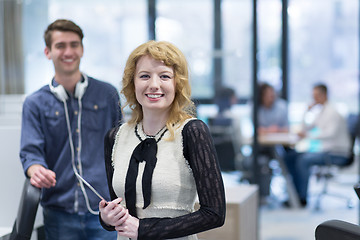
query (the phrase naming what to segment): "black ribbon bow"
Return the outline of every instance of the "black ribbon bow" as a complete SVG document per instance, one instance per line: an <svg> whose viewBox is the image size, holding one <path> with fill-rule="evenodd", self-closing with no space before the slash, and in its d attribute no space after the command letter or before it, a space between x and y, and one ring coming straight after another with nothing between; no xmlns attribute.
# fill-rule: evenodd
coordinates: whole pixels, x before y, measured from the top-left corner
<svg viewBox="0 0 360 240"><path fill-rule="evenodd" d="M126 205L129 211L132 216L137 217L136 208L136 180L138 175L138 171L139 163L144 161L146 162L145 167L143 174L142 181L142 188L144 203L143 209L149 206L151 199L151 191L152 177L153 173L157 160L156 156L157 152L157 141L153 138L147 138L139 143L134 150L130 159L129 166L126 177L125 184L125 195Z"/></svg>

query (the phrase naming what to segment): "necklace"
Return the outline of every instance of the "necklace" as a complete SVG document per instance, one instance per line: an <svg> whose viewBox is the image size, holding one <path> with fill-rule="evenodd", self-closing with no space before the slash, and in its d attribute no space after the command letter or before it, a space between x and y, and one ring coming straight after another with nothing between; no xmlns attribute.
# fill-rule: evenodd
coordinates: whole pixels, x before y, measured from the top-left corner
<svg viewBox="0 0 360 240"><path fill-rule="evenodd" d="M142 139L139 133L139 132L138 128L139 124L136 124L135 129L135 134L138 138L141 141L145 140L147 138L151 138L155 139L157 143L160 141L168 129L167 130L166 125L162 128L154 135L147 135L142 129L142 131L144 134L146 138L144 139Z"/></svg>

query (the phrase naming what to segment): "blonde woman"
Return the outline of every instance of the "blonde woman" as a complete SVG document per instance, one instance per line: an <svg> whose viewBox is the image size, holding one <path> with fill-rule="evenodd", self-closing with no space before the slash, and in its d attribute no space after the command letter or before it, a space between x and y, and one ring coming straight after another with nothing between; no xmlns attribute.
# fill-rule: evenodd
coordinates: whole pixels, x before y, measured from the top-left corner
<svg viewBox="0 0 360 240"><path fill-rule="evenodd" d="M190 98L191 90L188 75L187 61L181 51L171 43L150 41L141 45L131 53L125 67L121 93L126 97L126 105L132 109L132 114L130 120L119 127L111 130L105 141L106 166L108 177L108 183L112 200L111 202L100 201L99 206L101 223L106 230L117 230L119 239L197 239L196 234L223 225L225 217L225 200L223 183L215 150L207 127L205 123L193 117L194 107ZM193 206L198 195L200 209L195 211Z"/></svg>

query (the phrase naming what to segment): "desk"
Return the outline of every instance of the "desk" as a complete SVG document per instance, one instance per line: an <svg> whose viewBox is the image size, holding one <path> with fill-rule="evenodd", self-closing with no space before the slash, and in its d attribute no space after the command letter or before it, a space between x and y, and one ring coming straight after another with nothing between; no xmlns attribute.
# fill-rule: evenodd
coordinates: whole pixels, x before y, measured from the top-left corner
<svg viewBox="0 0 360 240"><path fill-rule="evenodd" d="M222 227L203 232L197 234L199 240L259 240L258 209L258 185L253 185L239 184L225 187L226 205L226 216L224 225ZM197 202L194 208L198 209L199 205Z"/></svg>
<svg viewBox="0 0 360 240"><path fill-rule="evenodd" d="M268 134L259 135L258 140L259 138L259 144L264 145L272 146L277 145L287 146L292 147L299 141L299 139L298 135L291 133L266 133Z"/></svg>
<svg viewBox="0 0 360 240"><path fill-rule="evenodd" d="M290 147L294 147L297 142L299 141L299 137L295 134L291 133L267 133L269 134L260 135L258 139L259 139L259 144L267 146L273 146L275 156L278 161L284 177L286 182L286 186L289 197L289 202L291 207L296 208L300 208L299 198L293 182L292 178L289 173L286 165L283 159L283 156L285 152L284 146Z"/></svg>

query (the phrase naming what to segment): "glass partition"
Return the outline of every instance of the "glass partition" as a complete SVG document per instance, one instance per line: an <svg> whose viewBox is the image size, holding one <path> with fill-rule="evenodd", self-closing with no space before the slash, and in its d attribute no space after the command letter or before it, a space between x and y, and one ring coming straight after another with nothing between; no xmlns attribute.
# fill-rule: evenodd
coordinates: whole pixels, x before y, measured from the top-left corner
<svg viewBox="0 0 360 240"><path fill-rule="evenodd" d="M172 42L183 51L187 58L189 64L192 89L192 94L194 98L212 98L214 94L212 74L213 42L213 0L183 0L179 1L171 0L157 0L156 4L157 17L155 25L156 37L157 40L163 40Z"/></svg>
<svg viewBox="0 0 360 240"><path fill-rule="evenodd" d="M127 57L134 48L148 39L147 20L147 0L106 0L102 1L88 0L30 0L24 2L23 13L24 11L24 45L26 93L31 93L50 81L54 73L52 64L45 56L43 52L45 45L43 38L44 31L49 23L59 18L66 18L72 20L81 27L84 33L84 55L81 64L80 69L89 75L111 83L119 89L123 70Z"/></svg>
<svg viewBox="0 0 360 240"><path fill-rule="evenodd" d="M223 0L222 4L223 44L223 50L222 54L223 60L223 84L235 89L238 97L244 99L250 99L252 95L252 28L253 24L252 7L252 0Z"/></svg>
<svg viewBox="0 0 360 240"><path fill-rule="evenodd" d="M282 87L281 50L282 20L282 5L281 0L259 0L258 3L258 54L257 58L258 62L258 82L266 82L272 85L278 91L280 91Z"/></svg>
<svg viewBox="0 0 360 240"><path fill-rule="evenodd" d="M335 102L343 113L352 112L358 112L359 76L359 14L359 1L355 0L319 0L315 1L309 0L290 0L288 10L289 18L289 57L290 61L289 68L289 95L292 103L296 106L300 103L305 104L309 104L312 100L312 87L314 83L321 82L326 83L329 89L329 95L330 101ZM294 108L294 118L297 118L296 111Z"/></svg>

